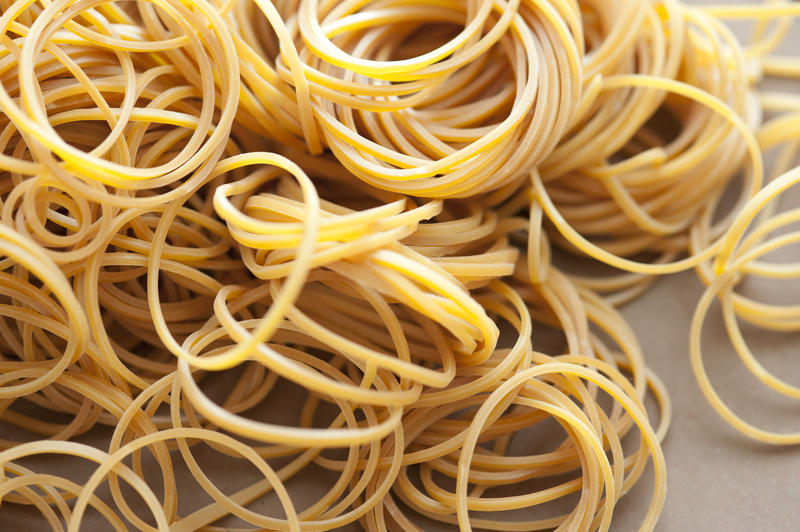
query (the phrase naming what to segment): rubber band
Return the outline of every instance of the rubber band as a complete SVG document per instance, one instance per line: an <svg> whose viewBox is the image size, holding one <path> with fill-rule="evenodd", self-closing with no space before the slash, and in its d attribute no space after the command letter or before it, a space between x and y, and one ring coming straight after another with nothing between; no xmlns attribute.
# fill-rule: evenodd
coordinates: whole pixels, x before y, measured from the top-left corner
<svg viewBox="0 0 800 532"><path fill-rule="evenodd" d="M763 430L737 416L717 394L702 362L704 318L718 299L731 346L748 371L778 394L797 400L800 388L763 367L746 341L739 322L776 332L798 330L800 308L749 297L739 286L748 275L781 282L800 276L800 263L771 263L768 254L798 243L799 210L778 201L798 181L797 96L759 88L764 77L800 78L800 62L777 53L800 9L783 0L760 4L692 7L675 0L491 0L404 2L393 0L178 1L174 0L0 0L0 425L0 520L31 508L53 530L327 530L356 525L368 531L426 529L424 518L465 530L607 530L613 527L618 500L635 489L651 463L654 486L639 529L653 530L666 498L666 467L661 446L673 417L666 387L647 365L648 345L614 308L644 294L657 276L693 268L706 286L690 329L689 360L705 397L722 418L751 438L777 444L800 443L797 433ZM749 43L736 40L724 19L755 20ZM57 455L86 474L80 483L60 473L44 455ZM328 478L314 501L297 494L297 485ZM550 450L530 450L527 431L547 431ZM231 485L216 482L211 455L230 468ZM575 273L564 250L590 266ZM266 499L275 498L277 512L262 510Z"/></svg>

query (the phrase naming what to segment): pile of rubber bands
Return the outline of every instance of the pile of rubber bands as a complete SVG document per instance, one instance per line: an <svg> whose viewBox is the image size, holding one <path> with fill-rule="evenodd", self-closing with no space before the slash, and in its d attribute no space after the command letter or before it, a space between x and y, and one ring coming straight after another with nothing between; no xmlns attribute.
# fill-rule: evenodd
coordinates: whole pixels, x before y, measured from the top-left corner
<svg viewBox="0 0 800 532"><path fill-rule="evenodd" d="M715 410L745 435L776 444L800 443L800 434L768 433L737 417L715 393L701 359L701 333L707 311L719 301L732 346L756 378L787 397L800 398L800 389L763 369L743 337L740 321L775 332L800 329L800 307L758 301L736 291L747 276L789 280L800 276L800 263L771 262L771 252L800 242L800 208L778 211L777 197L800 180L800 95L761 90L766 77L800 78L800 59L777 54L800 7L785 0L700 8L672 0L0 0L0 525L21 512L57 530L331 530L352 526L372 531L434 530L434 521L468 530L608 530L616 504L651 467L655 484L641 530L654 528L666 495L666 467L661 447L671 416L666 388L648 368L643 348L616 308L645 292L656 276L694 268L707 287L694 317L689 349L695 375ZM741 45L722 20L750 19L753 39ZM225 464L226 478L210 473L213 463ZM648 395L657 399L658 413L644 407ZM564 263L583 263L580 276Z"/></svg>

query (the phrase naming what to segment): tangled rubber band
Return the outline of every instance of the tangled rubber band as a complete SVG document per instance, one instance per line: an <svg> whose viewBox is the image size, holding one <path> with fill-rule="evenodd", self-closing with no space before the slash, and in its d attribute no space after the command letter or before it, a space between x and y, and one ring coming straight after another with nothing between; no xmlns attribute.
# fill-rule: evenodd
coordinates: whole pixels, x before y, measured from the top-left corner
<svg viewBox="0 0 800 532"><path fill-rule="evenodd" d="M672 418L667 386L647 366L648 347L615 308L645 293L657 276L694 268L706 287L690 325L689 362L710 405L737 430L764 443L800 444L800 433L764 430L738 416L717 393L703 363L703 325L716 300L733 350L758 381L790 399L800 398L800 387L765 369L747 342L741 323L780 333L800 328L800 306L765 302L747 291L748 277L789 281L800 275L800 262L773 262L771 254L800 242L800 209L780 204L779 196L799 182L800 96L762 87L764 78L800 78L800 60L778 52L800 7L785 0L749 5L687 5L678 0L279 0L0 0L0 529L30 518L30 509L53 530L236 531L256 530L323 531L355 525L370 531L429 529L432 522L461 529L606 531L613 526L618 501L632 490L650 490L640 529L653 531L666 498L666 459L661 447ZM742 43L724 23L727 18L753 20L751 41ZM653 487L640 484L650 467Z"/></svg>

